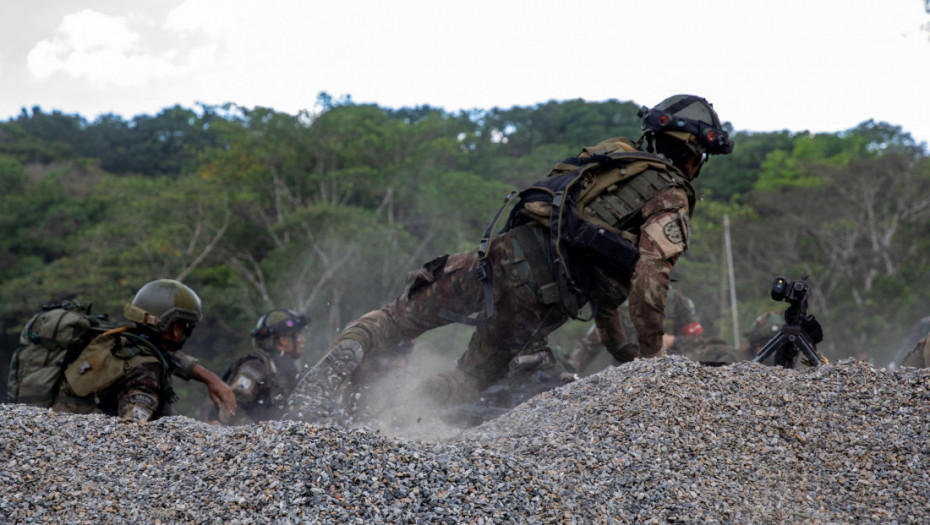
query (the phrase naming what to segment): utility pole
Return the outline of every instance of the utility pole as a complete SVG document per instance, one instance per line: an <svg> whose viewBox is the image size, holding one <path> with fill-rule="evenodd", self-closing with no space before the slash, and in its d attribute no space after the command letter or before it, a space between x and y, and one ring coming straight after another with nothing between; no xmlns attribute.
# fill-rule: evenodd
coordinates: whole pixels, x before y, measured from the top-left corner
<svg viewBox="0 0 930 525"><path fill-rule="evenodd" d="M725 246L729 284L729 288L733 329L734 348L740 350L739 324L738 321L738 310L736 296L734 270L730 236L730 227L728 214L724 214L723 219L725 242Z"/></svg>

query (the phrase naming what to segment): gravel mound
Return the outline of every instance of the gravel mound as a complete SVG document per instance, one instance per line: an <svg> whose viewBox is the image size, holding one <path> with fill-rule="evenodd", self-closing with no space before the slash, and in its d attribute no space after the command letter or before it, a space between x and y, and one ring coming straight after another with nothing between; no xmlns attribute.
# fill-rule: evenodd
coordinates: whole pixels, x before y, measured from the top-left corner
<svg viewBox="0 0 930 525"><path fill-rule="evenodd" d="M389 435L379 430L283 421L238 427L209 426L185 417L171 417L141 426L102 416L75 416L19 405L0 404L0 520L4 523L570 523L930 523L930 369L879 370L852 359L824 367L787 370L746 362L715 369L678 357L633 361L538 396L499 418L469 430L457 430L434 440Z"/></svg>

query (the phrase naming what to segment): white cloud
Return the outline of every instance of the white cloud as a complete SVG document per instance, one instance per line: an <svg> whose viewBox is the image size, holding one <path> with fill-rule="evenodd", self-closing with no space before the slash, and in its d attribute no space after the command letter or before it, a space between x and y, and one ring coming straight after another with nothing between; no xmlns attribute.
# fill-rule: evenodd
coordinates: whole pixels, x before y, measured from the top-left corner
<svg viewBox="0 0 930 525"><path fill-rule="evenodd" d="M126 17L113 17L88 9L77 13L65 15L54 37L38 42L27 55L27 64L32 75L40 81L46 80L59 73L88 82L96 88L123 87L141 87L147 85L151 80L167 76L175 76L181 74L181 69L166 58L167 54L157 56L147 52L141 44L141 35L131 30Z"/></svg>
<svg viewBox="0 0 930 525"><path fill-rule="evenodd" d="M868 2L791 0L763 3L740 0L658 0L649 3L620 0L538 0L532 3L480 0L458 5L432 0L223 0L179 0L136 4L87 0L80 5L100 6L61 18L55 34L17 37L19 41L38 42L29 54L28 67L37 83L7 81L23 71L11 60L13 47L4 46L4 101L15 110L22 104L43 103L85 111L150 112L175 104L235 102L244 106L265 106L292 113L313 107L319 91L391 107L426 104L451 110L529 105L552 100L617 98L650 105L677 91L705 95L737 129L839 131L869 118L900 124L923 140L930 138L930 100L923 93L930 84L930 44L920 26L930 20L919 0ZM58 79L78 79L63 90Z"/></svg>

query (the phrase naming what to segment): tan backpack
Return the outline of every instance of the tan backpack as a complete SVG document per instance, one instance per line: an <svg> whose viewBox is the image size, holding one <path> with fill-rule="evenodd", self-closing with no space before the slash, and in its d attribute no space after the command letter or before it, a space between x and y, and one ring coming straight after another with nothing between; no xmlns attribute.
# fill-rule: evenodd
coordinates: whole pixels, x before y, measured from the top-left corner
<svg viewBox="0 0 930 525"><path fill-rule="evenodd" d="M90 313L91 305L83 306L77 301L64 301L60 303L44 305L42 311L33 316L23 329L20 338L21 346L12 355L7 386L7 402L20 403L49 408L54 402L64 370L81 352L95 336L112 327L105 315L94 315Z"/></svg>

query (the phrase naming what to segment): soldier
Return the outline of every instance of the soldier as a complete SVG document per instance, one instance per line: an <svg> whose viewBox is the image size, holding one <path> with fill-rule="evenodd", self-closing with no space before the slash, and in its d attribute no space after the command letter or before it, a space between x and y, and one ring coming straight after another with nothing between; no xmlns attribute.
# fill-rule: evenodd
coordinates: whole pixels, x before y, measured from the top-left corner
<svg viewBox="0 0 930 525"><path fill-rule="evenodd" d="M685 354L693 347L700 342L700 336L704 333L704 329L697 314L693 300L683 294L675 286L670 286L666 302L666 320L664 324L663 345L669 354ZM582 340L580 345L568 358L568 363L580 373L585 371L594 359L605 347L601 344L596 325L592 325ZM628 340L625 344L632 345L636 332L629 317L628 304L624 303L620 309L621 322Z"/></svg>
<svg viewBox="0 0 930 525"><path fill-rule="evenodd" d="M624 138L609 139L559 163L547 178L523 192L502 233L492 236L493 222L477 250L438 257L408 275L406 288L394 301L351 322L333 343L325 356L303 376L288 403L288 417L314 422L332 416L330 404L334 395L370 353L416 337L428 330L457 321L476 325L473 337L454 369L428 378L424 390L435 403L464 402L507 374L512 360L524 354L546 351L546 337L569 319L581 317L581 307L588 305L607 349L620 362L660 355L670 272L679 256L687 249L695 194L691 184L709 155L731 153L733 145L712 106L704 98L676 94L651 109L641 108L644 132L636 143ZM637 331L638 347L620 346L626 341L616 309L629 297L630 314Z"/></svg>
<svg viewBox="0 0 930 525"><path fill-rule="evenodd" d="M147 421L172 414L169 407L176 399L169 380L172 374L184 380L195 379L208 387L212 401L235 413L235 398L228 386L215 374L199 364L196 359L179 351L202 316L201 300L192 289L175 280L163 279L148 283L139 290L130 304L126 305L123 315L133 324L108 331L94 339L66 369L53 410L76 413L101 413L130 420Z"/></svg>
<svg viewBox="0 0 930 525"><path fill-rule="evenodd" d="M904 365L903 360L910 358L912 364L920 356L920 352L916 350L922 347L919 341L930 333L930 315L920 319L912 328L904 340L895 352L894 356L887 366L890 369L894 369L900 366L930 366L930 360L925 359L922 364L913 364Z"/></svg>
<svg viewBox="0 0 930 525"><path fill-rule="evenodd" d="M899 367L915 367L919 368L930 367L930 333L918 341L914 347L904 358L898 366Z"/></svg>
<svg viewBox="0 0 930 525"><path fill-rule="evenodd" d="M262 315L251 333L253 349L249 354L237 360L224 375L224 379L230 386L235 395L238 409L234 415L222 408L214 409L215 405L205 403L198 412L198 419L230 425L237 425L277 419L282 415L286 400L296 385L298 374L296 361L300 359L305 341L303 332L310 320L307 316L288 309L274 309Z"/></svg>
<svg viewBox="0 0 930 525"><path fill-rule="evenodd" d="M751 360L754 359L761 349L782 329L784 322L783 313L776 311L770 311L764 313L757 317L752 326L744 334L748 340L748 346L746 350L746 357Z"/></svg>

